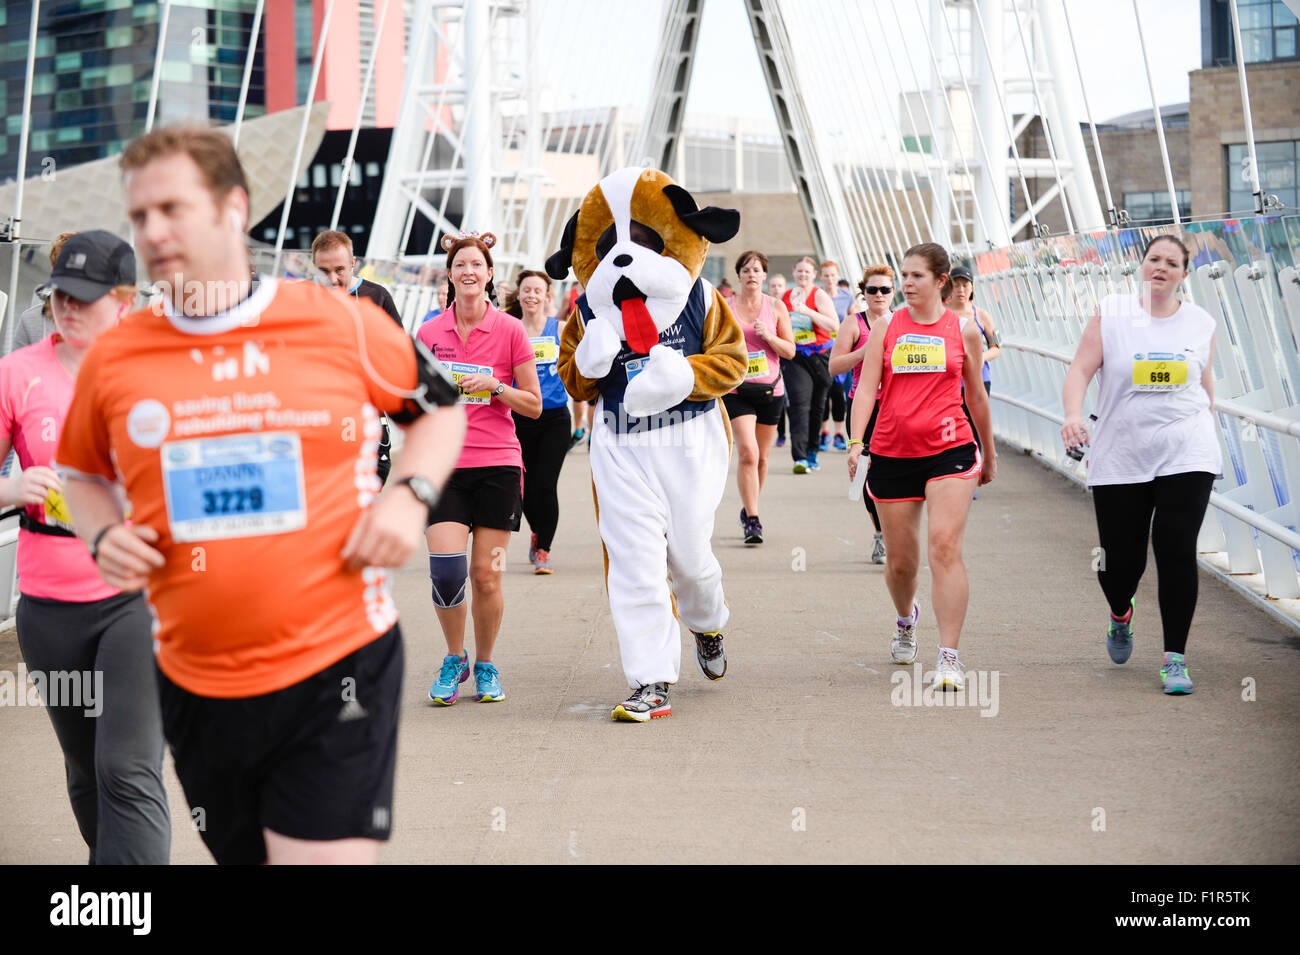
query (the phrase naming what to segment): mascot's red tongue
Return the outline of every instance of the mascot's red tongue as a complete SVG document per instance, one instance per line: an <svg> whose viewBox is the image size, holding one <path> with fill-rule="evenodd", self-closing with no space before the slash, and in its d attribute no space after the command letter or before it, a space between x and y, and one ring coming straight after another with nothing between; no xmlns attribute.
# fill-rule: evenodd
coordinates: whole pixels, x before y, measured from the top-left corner
<svg viewBox="0 0 1300 955"><path fill-rule="evenodd" d="M629 346L639 354L648 354L652 347L658 343L659 332L642 298L625 299L621 304L622 321L626 340Z"/></svg>

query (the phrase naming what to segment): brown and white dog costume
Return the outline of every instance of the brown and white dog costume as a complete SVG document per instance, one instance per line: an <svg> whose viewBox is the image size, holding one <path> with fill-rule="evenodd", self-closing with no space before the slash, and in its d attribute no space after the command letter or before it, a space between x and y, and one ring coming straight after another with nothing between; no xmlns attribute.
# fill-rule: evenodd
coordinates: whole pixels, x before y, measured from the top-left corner
<svg viewBox="0 0 1300 955"><path fill-rule="evenodd" d="M682 639L677 618L693 632L719 631L728 621L719 564L710 547L714 517L725 488L730 454L730 428L718 399L743 381L748 366L743 332L723 297L700 274L710 241L727 241L739 230L739 213L714 207L699 210L690 194L660 171L629 167L609 175L590 191L564 229L561 249L546 262L549 275L561 281L571 265L585 290L563 332L557 368L568 392L577 400L598 401L589 451L599 530L605 550L607 590L628 686L678 681Z"/></svg>

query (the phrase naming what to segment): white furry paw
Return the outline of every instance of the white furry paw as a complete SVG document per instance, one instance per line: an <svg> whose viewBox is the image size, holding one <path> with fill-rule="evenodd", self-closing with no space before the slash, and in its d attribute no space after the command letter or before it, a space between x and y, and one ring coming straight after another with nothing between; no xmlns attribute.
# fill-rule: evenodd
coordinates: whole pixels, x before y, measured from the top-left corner
<svg viewBox="0 0 1300 955"><path fill-rule="evenodd" d="M595 318L586 325L583 337L575 349L574 356L578 370L584 377L595 380L603 378L609 373L615 358L622 349L623 343L619 334L608 321Z"/></svg>
<svg viewBox="0 0 1300 955"><path fill-rule="evenodd" d="M656 414L674 406L687 398L694 389L695 377L693 366L682 354L669 346L657 345L651 349L646 365L628 384L624 399L624 406L629 416L640 417Z"/></svg>

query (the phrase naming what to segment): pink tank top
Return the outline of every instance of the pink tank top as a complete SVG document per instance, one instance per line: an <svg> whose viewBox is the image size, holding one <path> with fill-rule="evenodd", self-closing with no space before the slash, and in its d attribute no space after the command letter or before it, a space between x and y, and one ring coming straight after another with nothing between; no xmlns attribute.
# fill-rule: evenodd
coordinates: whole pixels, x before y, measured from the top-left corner
<svg viewBox="0 0 1300 955"><path fill-rule="evenodd" d="M865 312L859 312L854 314L857 319L859 330L859 338L854 350L864 346L870 334L870 329L864 318ZM859 362L853 369L852 379L848 395L849 401L853 398L857 390L862 371L863 362ZM880 390L878 386L877 397L878 399Z"/></svg>
<svg viewBox="0 0 1300 955"><path fill-rule="evenodd" d="M784 395L784 384L781 374L780 356L754 331L754 325L748 323L737 314L737 320L744 333L749 364L744 384L771 384L775 382L773 397ZM764 294L760 311L756 321L764 321L770 329L777 328L770 297Z"/></svg>

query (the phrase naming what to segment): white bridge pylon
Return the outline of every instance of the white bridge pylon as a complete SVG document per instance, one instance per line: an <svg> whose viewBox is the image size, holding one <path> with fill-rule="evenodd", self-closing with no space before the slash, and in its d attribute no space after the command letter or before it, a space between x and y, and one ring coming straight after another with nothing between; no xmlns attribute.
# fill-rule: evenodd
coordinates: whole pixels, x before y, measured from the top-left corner
<svg viewBox="0 0 1300 955"><path fill-rule="evenodd" d="M937 241L965 254L1010 244L1024 229L1041 235L1040 215L1051 208L1071 232L1107 228L1084 143L1079 106L1082 75L1058 0L742 0L761 71L816 256L838 260L845 275L858 274L866 262L898 259L913 241ZM420 262L446 233L465 227L497 232L499 244L493 255L503 264L537 266L553 248L566 214L592 183L561 182L554 170L583 155L595 176L641 158L672 170L682 140L705 4L719 0L662 0L651 80L639 89L647 104L635 137L620 133L622 99L641 79L611 78L609 105L562 110L553 106L564 93L550 87L552 107L543 113L538 24L560 0L417 0L413 3L406 83L367 254L373 257ZM617 11L573 21L574 48L622 42L631 26ZM835 36L850 49L869 50L889 42L891 58L871 65L820 51L816 36ZM1011 147L1036 120L1049 155L1027 157ZM405 255L417 215L432 224L434 241ZM547 48L548 61L566 54Z"/></svg>

